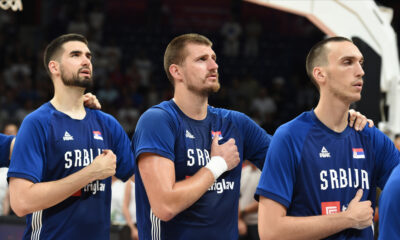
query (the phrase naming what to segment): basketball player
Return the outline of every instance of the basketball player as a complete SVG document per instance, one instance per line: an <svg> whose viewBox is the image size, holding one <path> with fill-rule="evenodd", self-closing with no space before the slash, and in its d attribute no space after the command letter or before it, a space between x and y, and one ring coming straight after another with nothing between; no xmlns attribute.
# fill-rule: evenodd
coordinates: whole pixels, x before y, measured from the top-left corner
<svg viewBox="0 0 400 240"><path fill-rule="evenodd" d="M238 206L241 170L239 163L244 159L250 159L259 169L262 165L270 142L271 137L253 121L242 113L224 109L215 108L208 105L208 96L220 88L216 58L211 41L202 35L194 34L184 34L173 39L167 47L164 57L164 68L169 79L174 87L174 98L152 107L143 114L138 122L132 142L137 165L135 176L137 205L137 222L140 240L154 239L238 239Z"/></svg>
<svg viewBox="0 0 400 240"><path fill-rule="evenodd" d="M319 90L320 98L316 108L279 127L274 136L268 152L260 181L256 193L260 197L259 208L259 231L261 239L373 239L372 220L377 186L383 188L393 168L398 164L400 156L390 139L376 128L366 128L360 132L348 127L348 110L351 103L360 100L364 73L362 66L364 59L358 48L348 39L341 37L332 37L317 43L309 52L306 63L307 73Z"/></svg>
<svg viewBox="0 0 400 240"><path fill-rule="evenodd" d="M83 106L83 94L86 88L92 84L92 72L91 53L88 48L86 38L77 34L67 34L54 39L45 49L44 60L45 66L52 80L55 91L53 98L25 118L21 126L16 140L9 170L11 206L18 216L27 215L27 226L23 239L110 239L110 220L111 176L115 175L122 180L126 180L133 174L134 164L129 140L125 132L116 120L109 115L97 110L88 109Z"/></svg>

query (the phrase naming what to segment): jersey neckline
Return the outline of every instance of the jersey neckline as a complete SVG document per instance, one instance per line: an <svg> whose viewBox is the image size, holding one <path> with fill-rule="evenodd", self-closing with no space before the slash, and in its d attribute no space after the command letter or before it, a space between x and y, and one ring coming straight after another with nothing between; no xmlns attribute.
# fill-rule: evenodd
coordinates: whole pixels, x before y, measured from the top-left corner
<svg viewBox="0 0 400 240"><path fill-rule="evenodd" d="M204 119L200 120L193 119L186 115L173 100L172 98L169 102L178 113L184 118L191 122L199 124L206 124L209 120L210 116L209 105L207 105L207 115Z"/></svg>
<svg viewBox="0 0 400 240"><path fill-rule="evenodd" d="M56 112L62 116L67 118L71 120L78 121L84 121L88 119L89 117L89 113L88 108L84 107L86 113L84 118L82 119L75 119L68 115L63 112L60 111L55 108L49 100L47 103L50 109L54 110Z"/></svg>
<svg viewBox="0 0 400 240"><path fill-rule="evenodd" d="M329 134L335 137L339 138L343 138L350 134L352 130L352 128L347 124L346 128L341 132L337 132L331 129L321 122L315 114L314 109L313 109L309 112L312 119L316 125L324 130Z"/></svg>

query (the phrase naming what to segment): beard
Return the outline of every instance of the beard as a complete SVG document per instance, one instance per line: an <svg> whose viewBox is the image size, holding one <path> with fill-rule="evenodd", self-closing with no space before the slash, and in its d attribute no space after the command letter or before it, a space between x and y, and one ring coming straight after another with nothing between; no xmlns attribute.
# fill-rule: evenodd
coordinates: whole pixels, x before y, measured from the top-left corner
<svg viewBox="0 0 400 240"><path fill-rule="evenodd" d="M93 83L92 78L92 76L88 77L87 76L83 77L80 77L79 74L84 68L80 68L77 72L78 73L72 73L72 76L67 76L63 68L61 68L61 78L65 86L81 87L86 89L92 87Z"/></svg>
<svg viewBox="0 0 400 240"><path fill-rule="evenodd" d="M197 93L202 96L208 96L219 91L220 87L218 76L217 77L217 81L210 86L204 87L200 87L190 83L188 83L188 90ZM202 83L205 84L207 80L205 78Z"/></svg>

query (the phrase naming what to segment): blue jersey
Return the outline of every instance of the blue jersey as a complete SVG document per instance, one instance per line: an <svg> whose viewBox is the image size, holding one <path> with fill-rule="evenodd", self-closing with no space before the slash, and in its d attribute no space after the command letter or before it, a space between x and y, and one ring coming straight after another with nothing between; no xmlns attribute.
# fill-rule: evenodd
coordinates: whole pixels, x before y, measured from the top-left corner
<svg viewBox="0 0 400 240"><path fill-rule="evenodd" d="M0 134L0 168L3 167L8 167L10 162L9 160L10 148L11 141L13 140L14 136L10 136L2 134Z"/></svg>
<svg viewBox="0 0 400 240"><path fill-rule="evenodd" d="M400 196L400 165L398 165L393 171L386 184L384 189L381 194L379 204L379 240L385 240L400 239L400 208L399 204Z"/></svg>
<svg viewBox="0 0 400 240"><path fill-rule="evenodd" d="M52 181L61 179L89 165L105 149L110 149L117 155L117 163L116 176L124 181L134 173L134 162L129 139L124 131L117 121L109 115L97 110L87 109L85 118L81 120L72 119L67 115L55 109L50 103L46 103L25 118L17 135L15 145L9 170L8 177L24 178L35 183ZM110 231L111 177L103 180L97 180L89 184L62 202L52 207L27 215L27 227L23 239L109 239Z"/></svg>
<svg viewBox="0 0 400 240"><path fill-rule="evenodd" d="M146 111L139 120L132 142L136 159L142 153L154 153L174 161L176 181L180 181L192 176L210 161L212 135L220 138L219 144L223 144L231 138L235 139L241 159L249 159L260 168L263 164L270 140L270 136L254 122L244 114L238 112L215 108L208 106L207 117L203 120L194 120L186 116L171 99L153 107ZM137 209L137 222L140 240L177 239L202 239L238 239L238 206L241 170L241 163L235 168L221 175L202 197L187 209L183 211L169 221L165 222L159 219L152 213L142 180L137 167L135 177Z"/></svg>
<svg viewBox="0 0 400 240"><path fill-rule="evenodd" d="M357 132L352 128L348 127L341 133L334 132L319 121L314 112L310 111L302 114L295 119L281 126L276 132L271 143L271 148L267 155L261 178L255 196L261 195L280 203L286 207L288 216L310 216L331 214L346 210L349 203L354 197L358 189L362 188L364 192L361 201L370 200L375 206L376 186L383 188L393 168L398 164L400 155L389 138L377 129L367 127L361 132ZM371 227L362 230L348 229L327 238L330 239L373 239L373 232Z"/></svg>

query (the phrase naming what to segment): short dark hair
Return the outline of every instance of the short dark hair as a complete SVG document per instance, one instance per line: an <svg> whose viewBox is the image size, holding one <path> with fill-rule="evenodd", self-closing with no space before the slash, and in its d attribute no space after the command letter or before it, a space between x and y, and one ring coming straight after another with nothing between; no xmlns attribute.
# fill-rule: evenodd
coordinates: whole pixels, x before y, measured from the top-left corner
<svg viewBox="0 0 400 240"><path fill-rule="evenodd" d="M400 138L400 133L396 134L395 133L394 139Z"/></svg>
<svg viewBox="0 0 400 240"><path fill-rule="evenodd" d="M185 34L175 37L168 45L165 52L164 57L164 69L170 82L174 85L174 80L172 76L169 71L170 65L175 64L182 64L187 55L187 54L184 50L188 43L193 43L212 47L212 42L206 37L202 35L194 33L188 33L190 34Z"/></svg>
<svg viewBox="0 0 400 240"><path fill-rule="evenodd" d="M58 58L61 52L62 47L66 42L75 41L79 41L84 43L88 46L88 42L87 40L84 36L79 34L71 33L72 34L68 34L62 35L51 41L47 46L44 52L44 65L46 70L51 77L51 73L48 67L49 62Z"/></svg>
<svg viewBox="0 0 400 240"><path fill-rule="evenodd" d="M333 37L327 38L315 44L310 50L307 56L306 61L306 68L307 74L313 83L317 88L319 91L319 87L313 75L313 69L317 66L324 66L326 65L328 61L327 56L326 45L331 42L340 42L347 41L352 43L353 42L349 39L344 37L338 36L337 37Z"/></svg>

